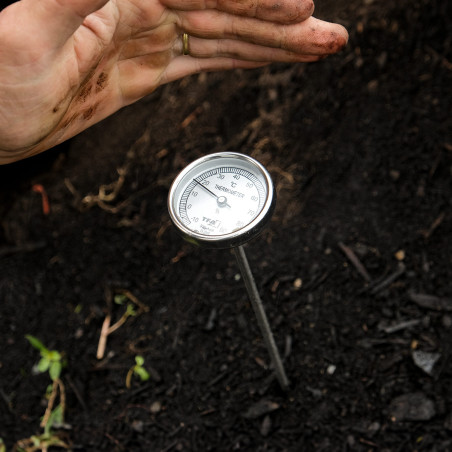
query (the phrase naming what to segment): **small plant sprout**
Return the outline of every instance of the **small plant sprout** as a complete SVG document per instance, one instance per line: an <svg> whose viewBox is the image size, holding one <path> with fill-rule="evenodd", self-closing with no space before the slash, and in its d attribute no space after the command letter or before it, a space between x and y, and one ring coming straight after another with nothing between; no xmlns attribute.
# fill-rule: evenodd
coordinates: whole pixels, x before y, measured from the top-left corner
<svg viewBox="0 0 452 452"><path fill-rule="evenodd" d="M150 375L147 370L143 367L144 363L144 359L142 356L138 355L135 358L135 360L136 364L130 368L127 374L126 381L126 387L130 389L131 385L132 376L135 375L140 378L141 381L147 381L150 377Z"/></svg>
<svg viewBox="0 0 452 452"><path fill-rule="evenodd" d="M52 447L68 449L70 448L69 444L65 441L57 434L53 432L52 427L56 427L57 428L63 425L63 413L61 405L57 405L59 406L53 410L44 429L44 432L40 435L33 435L29 438L18 441L14 450L18 452L33 452L38 451L47 452Z"/></svg>
<svg viewBox="0 0 452 452"><path fill-rule="evenodd" d="M44 373L48 371L52 383L48 388L46 395L48 401L46 410L41 422L41 426L44 430L43 434L26 439L18 442L18 451L23 450L27 452L40 451L45 452L52 446L67 448L66 443L60 439L58 435L52 431L52 428L58 428L64 426L65 394L64 384L60 378L63 367L63 354L55 350L49 350L40 340L35 337L27 334L26 338L34 348L40 352L41 358L35 368L40 373ZM59 394L59 404L54 406Z"/></svg>
<svg viewBox="0 0 452 452"><path fill-rule="evenodd" d="M101 360L104 357L106 346L108 336L125 324L128 318L137 316L143 312L147 312L149 309L128 290L123 290L112 297L111 290L107 290L107 297L108 313L106 316L103 323L100 335L96 357ZM127 301L126 309L118 320L111 326L112 318L112 304L123 306Z"/></svg>
<svg viewBox="0 0 452 452"><path fill-rule="evenodd" d="M54 381L60 377L61 371L63 366L62 355L58 351L54 350L49 350L40 340L35 337L30 335L26 335L26 338L34 348L38 350L41 354L41 358L36 367L36 369L39 373L43 373L49 370L49 375L52 381Z"/></svg>

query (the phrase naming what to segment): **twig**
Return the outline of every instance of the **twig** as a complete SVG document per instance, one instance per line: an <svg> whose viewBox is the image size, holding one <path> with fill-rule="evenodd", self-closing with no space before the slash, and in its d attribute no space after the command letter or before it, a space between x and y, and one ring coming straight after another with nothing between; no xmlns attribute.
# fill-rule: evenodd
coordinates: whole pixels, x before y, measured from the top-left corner
<svg viewBox="0 0 452 452"><path fill-rule="evenodd" d="M148 312L149 311L149 307L142 302L134 295L128 290L126 289L117 289L117 291L116 292L125 296L136 305L138 306L140 311L144 312Z"/></svg>
<svg viewBox="0 0 452 452"><path fill-rule="evenodd" d="M427 229L421 230L420 232L423 236L426 239L430 238L430 237L434 231L438 228L444 219L445 217L445 212L442 212L433 222L429 228Z"/></svg>
<svg viewBox="0 0 452 452"><path fill-rule="evenodd" d="M419 306L424 308L439 311L452 311L452 298L443 298L433 295L410 292L409 291L408 295L411 301L415 303Z"/></svg>
<svg viewBox="0 0 452 452"><path fill-rule="evenodd" d="M351 248L347 246L343 243L339 241L338 245L344 253L346 256L354 266L358 272L367 282L371 282L371 278L372 279L364 266Z"/></svg>
<svg viewBox="0 0 452 452"><path fill-rule="evenodd" d="M50 212L50 205L48 196L45 189L44 189L43 185L39 184L34 184L32 187L32 191L40 194L42 199L42 210L44 215L48 215Z"/></svg>
<svg viewBox="0 0 452 452"><path fill-rule="evenodd" d="M134 368L133 367L129 369L126 378L126 388L128 388L128 390L131 386L131 382L132 376L134 372Z"/></svg>
<svg viewBox="0 0 452 452"><path fill-rule="evenodd" d="M194 120L195 120L198 115L203 111L203 107L202 106L198 106L197 108L184 119L180 125L180 128L184 129L185 128Z"/></svg>
<svg viewBox="0 0 452 452"><path fill-rule="evenodd" d="M381 282L370 289L370 293L372 294L376 294L381 291L383 290L391 284L405 272L406 268L404 264L400 262L398 269L393 273L386 278Z"/></svg>
<svg viewBox="0 0 452 452"><path fill-rule="evenodd" d="M33 252L39 249L46 247L47 243L43 241L38 242L25 244L21 245L4 247L0 248L0 257L8 256L8 255L20 253L25 252Z"/></svg>
<svg viewBox="0 0 452 452"><path fill-rule="evenodd" d="M111 315L108 313L104 320L101 331L96 355L97 359L101 359L104 357L106 346L107 341L107 337L122 326L132 314L129 310L126 310L117 322L110 326L111 322ZM139 309L136 315L139 315L140 313L149 311L149 307L148 307L143 303L128 290L119 290L118 292L126 297L139 308ZM108 288L107 299L110 300L111 296L111 291ZM108 301L109 306L110 305L110 301Z"/></svg>
<svg viewBox="0 0 452 452"><path fill-rule="evenodd" d="M412 320L404 321L394 325L386 326L379 326L379 329L389 334L414 326L416 326L422 322L422 320L420 319L414 319Z"/></svg>
<svg viewBox="0 0 452 452"><path fill-rule="evenodd" d="M52 387L52 391L50 395L47 407L44 415L40 425L43 428L45 428L50 418L56 398L58 394L58 390L59 388L60 402L62 413L64 413L65 409L65 390L64 386L62 382L58 377L53 382Z"/></svg>
<svg viewBox="0 0 452 452"><path fill-rule="evenodd" d="M110 315L107 315L104 320L101 331L96 355L97 359L102 359L105 353L109 327L110 327L111 317Z"/></svg>
<svg viewBox="0 0 452 452"><path fill-rule="evenodd" d="M127 318L131 315L130 313L126 311L117 322L116 322L111 326L108 329L106 334L107 336L109 335L118 329L126 322Z"/></svg>

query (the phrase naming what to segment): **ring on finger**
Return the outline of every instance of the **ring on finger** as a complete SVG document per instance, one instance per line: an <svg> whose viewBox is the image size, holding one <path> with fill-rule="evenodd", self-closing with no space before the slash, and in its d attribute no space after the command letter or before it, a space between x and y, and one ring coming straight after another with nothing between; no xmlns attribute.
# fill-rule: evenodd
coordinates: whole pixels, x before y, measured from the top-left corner
<svg viewBox="0 0 452 452"><path fill-rule="evenodd" d="M188 55L190 54L189 47L189 36L188 34L184 32L182 36L182 45L183 43L182 51L183 55Z"/></svg>

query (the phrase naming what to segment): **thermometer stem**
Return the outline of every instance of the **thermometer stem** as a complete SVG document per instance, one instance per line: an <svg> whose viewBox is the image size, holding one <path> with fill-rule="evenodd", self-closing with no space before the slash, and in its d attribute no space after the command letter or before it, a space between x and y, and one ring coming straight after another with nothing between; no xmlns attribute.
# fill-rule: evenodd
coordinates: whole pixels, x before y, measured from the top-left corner
<svg viewBox="0 0 452 452"><path fill-rule="evenodd" d="M287 389L289 385L289 381L286 375L283 364L274 339L265 311L263 304L259 295L258 290L247 259L243 246L237 246L234 250L243 279L262 334L273 364L277 378L283 390Z"/></svg>

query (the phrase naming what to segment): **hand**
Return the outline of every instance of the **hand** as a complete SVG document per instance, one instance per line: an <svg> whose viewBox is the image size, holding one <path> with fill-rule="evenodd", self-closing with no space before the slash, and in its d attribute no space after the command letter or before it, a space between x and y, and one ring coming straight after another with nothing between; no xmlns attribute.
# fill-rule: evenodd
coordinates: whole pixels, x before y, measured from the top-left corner
<svg viewBox="0 0 452 452"><path fill-rule="evenodd" d="M338 51L347 43L348 35L342 26L317 20L311 16L314 8L311 0L22 0L0 11L0 163L8 163L43 151L73 136L125 106L145 96L163 84L196 72L240 68L253 68L273 62L312 62ZM182 55L182 36L185 31L189 36L189 55Z"/></svg>

